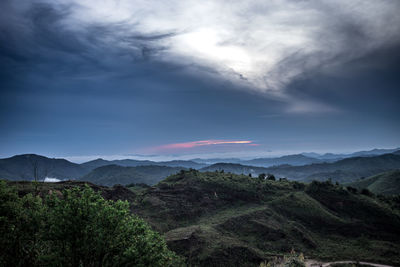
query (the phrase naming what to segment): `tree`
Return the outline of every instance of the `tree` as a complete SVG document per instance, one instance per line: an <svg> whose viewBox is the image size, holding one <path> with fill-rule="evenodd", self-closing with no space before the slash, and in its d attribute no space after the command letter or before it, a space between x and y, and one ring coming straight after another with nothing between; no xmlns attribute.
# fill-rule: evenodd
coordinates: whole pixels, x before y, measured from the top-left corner
<svg viewBox="0 0 400 267"><path fill-rule="evenodd" d="M348 186L346 187L349 192L355 194L356 194L358 190L356 190L358 189L350 186Z"/></svg>
<svg viewBox="0 0 400 267"><path fill-rule="evenodd" d="M20 198L14 188L10 188L4 181L0 181L0 266L38 266L39 258L46 246L45 241L41 238L44 228L44 223L46 208L43 204L41 198L36 195L28 194Z"/></svg>
<svg viewBox="0 0 400 267"><path fill-rule="evenodd" d="M266 174L265 173L261 173L260 175L259 173L258 179L261 180L265 180L266 176Z"/></svg>
<svg viewBox="0 0 400 267"><path fill-rule="evenodd" d="M267 180L275 181L276 179L274 175L272 174L268 174L267 176Z"/></svg>
<svg viewBox="0 0 400 267"><path fill-rule="evenodd" d="M375 196L374 195L369 189L365 188L361 190L361 194L371 197Z"/></svg>
<svg viewBox="0 0 400 267"><path fill-rule="evenodd" d="M250 177L252 177L252 174L250 173L247 175Z"/></svg>
<svg viewBox="0 0 400 267"><path fill-rule="evenodd" d="M0 266L7 266L111 266L181 266L181 259L168 249L165 242L158 233L154 232L142 219L129 213L129 202L105 200L88 186L82 189L76 188L65 190L60 198L53 193L42 201L41 197L29 194L20 199L16 193L9 190L3 181L0 185L0 228L1 232L0 243Z"/></svg>

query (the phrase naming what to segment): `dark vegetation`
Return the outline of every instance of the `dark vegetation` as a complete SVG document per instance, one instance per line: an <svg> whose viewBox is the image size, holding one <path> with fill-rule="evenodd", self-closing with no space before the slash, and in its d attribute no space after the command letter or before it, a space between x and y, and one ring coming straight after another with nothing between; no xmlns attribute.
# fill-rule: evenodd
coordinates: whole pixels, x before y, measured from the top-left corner
<svg viewBox="0 0 400 267"><path fill-rule="evenodd" d="M267 175L253 178L246 175L237 175L225 172L200 172L192 169L188 171L183 170L151 187L144 184L129 184L130 190L121 186L115 186L111 188L89 184L94 191L99 193L106 199L116 199L128 200L131 205L131 212L142 218L165 237L169 249L184 257L187 265L214 266L257 266L261 263L280 262L293 250L304 253L307 257L325 260L340 260L347 259L400 265L400 198L363 193L358 189L353 190L330 182L313 182L309 184L283 179L274 179ZM49 214L51 201L47 200L46 195L54 200L56 195L59 202L64 200L63 188L72 191L74 187L85 187L83 182L40 183L24 182L8 182L9 186L15 186L18 190L18 203L28 197L40 203L39 207L47 211L39 214ZM27 251L39 250L34 259L38 264L43 262L49 257L61 257L48 247L47 231L35 230L41 240L46 240L37 247L29 247ZM24 243L23 236L36 236L31 234L18 234L18 231L32 231L25 225L36 225L30 221L37 217L31 215L36 209L31 205L25 210L18 205L19 214L28 214L29 220L3 240L13 240L12 236L17 236L16 244ZM106 227L90 220L82 222L82 218L69 224L78 226L94 223L92 230L82 229L92 235L97 227ZM4 233L9 232L8 224L2 224ZM59 222L74 216L70 213ZM106 229L99 229L96 234L105 230L104 236L108 233ZM90 237L91 242L97 242L95 237ZM17 199L15 194L9 204ZM9 244L2 244L6 250ZM21 255L21 259L28 257ZM140 220L134 216L134 220Z"/></svg>
<svg viewBox="0 0 400 267"><path fill-rule="evenodd" d="M225 172L202 172L191 170L172 175L158 184L138 194L132 210L147 221L158 231L164 234L170 248L180 255L185 256L190 264L207 266L212 265L257 265L262 261L271 259L271 257L288 253L293 249L303 252L309 257L331 260L349 259L388 263L400 265L400 218L398 200L388 197L384 199L371 195L350 191L344 187L329 182L313 182L309 185L298 182L291 182L284 179L275 180L252 178L247 175L237 175Z"/></svg>
<svg viewBox="0 0 400 267"><path fill-rule="evenodd" d="M353 263L339 263L329 265L332 267L373 267L372 265L364 264L358 263L360 262L357 262Z"/></svg>
<svg viewBox="0 0 400 267"><path fill-rule="evenodd" d="M106 200L88 186L79 187L75 186L70 189L58 190L51 185L47 186L24 183L17 183L18 192L10 185L0 180L0 266L178 266L182 263L179 257L169 250L161 236L155 232L141 219L129 212L129 202L119 201Z"/></svg>
<svg viewBox="0 0 400 267"><path fill-rule="evenodd" d="M326 260L339 260L348 259L400 265L400 204L398 171L391 171L340 186L341 178L308 183L281 178L282 170L286 170L289 178L292 172L301 177L317 176L322 169L327 175L352 173L348 178L382 170L396 168L400 155L387 154L367 158L350 158L333 163L321 163L302 166L282 166L267 168L221 163L204 168L200 171L193 169L185 170L179 167L151 166L124 167L117 165L108 165L96 168L82 178L99 185L89 183L90 188L86 187L84 182L70 181L51 183L17 181L1 183L0 224L2 237L0 265L7 265L14 259L18 259L17 265L23 266L27 265L38 266L56 262L60 265L107 266L112 262L118 265L159 266L179 263L179 259L167 249L159 235L151 230L139 217L143 218L155 230L163 235L169 248L184 258L188 265L213 266L256 266L270 262L282 262L285 255L292 251L302 252L308 257ZM62 160L20 156L11 164L0 159L0 173L11 170L23 177L51 176L58 170L67 170L70 174L84 167ZM131 238L139 234L144 244ZM93 254L89 253L89 245L95 244ZM154 255L149 252L154 247L159 253ZM139 256L147 261L135 262ZM125 184L108 187L100 185L113 185L118 183ZM19 170L20 165L29 164ZM135 215L129 215L129 208ZM244 174L234 174L230 171Z"/></svg>

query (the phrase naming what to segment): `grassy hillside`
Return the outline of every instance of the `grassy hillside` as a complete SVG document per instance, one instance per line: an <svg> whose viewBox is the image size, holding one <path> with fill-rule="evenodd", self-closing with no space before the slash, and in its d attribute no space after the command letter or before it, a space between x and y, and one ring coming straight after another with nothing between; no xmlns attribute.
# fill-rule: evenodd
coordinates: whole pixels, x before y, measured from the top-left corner
<svg viewBox="0 0 400 267"><path fill-rule="evenodd" d="M400 170L391 171L382 173L374 176L357 181L348 185L359 189L363 189L365 188L376 194L393 195L400 194Z"/></svg>
<svg viewBox="0 0 400 267"><path fill-rule="evenodd" d="M105 199L127 199L131 204L131 210L142 217L166 238L169 248L186 258L188 265L213 266L259 266L261 261L282 257L293 249L304 253L306 257L330 260L358 260L390 264L400 266L400 207L399 198L385 198L386 203L375 197L351 193L344 188L327 182L314 182L308 185L298 182L261 180L243 175L212 172L200 172L191 170L180 172L171 176L152 187L133 185L135 193L121 186L110 188L89 184L96 191L100 191ZM60 194L61 189L76 186L83 186L84 182L63 182L59 183L38 183L39 196L53 193ZM17 187L21 196L35 190L35 185L30 182L8 182Z"/></svg>
<svg viewBox="0 0 400 267"><path fill-rule="evenodd" d="M134 183L144 183L150 185L154 184L158 182L168 176L178 172L183 168L179 167L153 166L154 165L146 166L128 167L124 167L116 165L109 165L101 167L95 169L88 174L79 179L83 181L88 181L97 184L102 185L111 186L115 184L120 184L124 185Z"/></svg>
<svg viewBox="0 0 400 267"><path fill-rule="evenodd" d="M260 180L243 175L212 172L185 171L171 176L137 195L133 208L134 212L140 215L156 229L164 234L171 249L186 257L191 264L206 266L215 265L221 266L238 265L257 266L261 260L290 252L292 248L303 252L309 257L338 260L343 259L351 259L400 264L400 217L399 210L376 198L349 192L345 189L327 182L315 182L308 185L297 182Z"/></svg>

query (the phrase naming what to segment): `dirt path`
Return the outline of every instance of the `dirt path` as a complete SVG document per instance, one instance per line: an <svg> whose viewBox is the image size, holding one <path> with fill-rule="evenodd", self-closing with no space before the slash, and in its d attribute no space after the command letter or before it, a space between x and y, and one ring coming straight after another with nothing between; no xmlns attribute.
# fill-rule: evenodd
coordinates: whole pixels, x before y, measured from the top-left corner
<svg viewBox="0 0 400 267"><path fill-rule="evenodd" d="M357 261L345 261L327 262L323 262L315 260L306 260L306 262L305 262L307 267L328 267L332 265L330 264L338 264L353 263L357 263ZM358 262L358 263L372 266L377 267L392 267L394 266L379 264L367 262Z"/></svg>

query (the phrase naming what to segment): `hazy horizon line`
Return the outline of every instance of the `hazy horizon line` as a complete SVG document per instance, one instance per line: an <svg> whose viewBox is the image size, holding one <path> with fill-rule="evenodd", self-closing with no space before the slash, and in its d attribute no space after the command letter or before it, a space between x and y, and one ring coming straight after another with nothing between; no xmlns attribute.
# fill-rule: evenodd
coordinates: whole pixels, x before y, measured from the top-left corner
<svg viewBox="0 0 400 267"><path fill-rule="evenodd" d="M366 151L372 151L376 149L381 150L395 150L400 149L400 145L394 147L378 147L348 150L281 150L279 151L235 152L196 153L179 155L170 154L172 155L152 155L130 154L124 154L102 155L98 154L94 155L84 155L68 156L52 155L44 153L32 153L32 152L20 154L6 155L8 156L2 155L0 159L3 159L19 155L33 154L51 158L62 158L74 163L82 163L98 159L102 159L111 161L116 160L130 159L133 160L147 160L157 162L180 160L190 160L199 159L203 160L212 159L228 159L249 160L259 158L271 158L291 155L313 153L321 155L332 153L332 154L343 155Z"/></svg>

